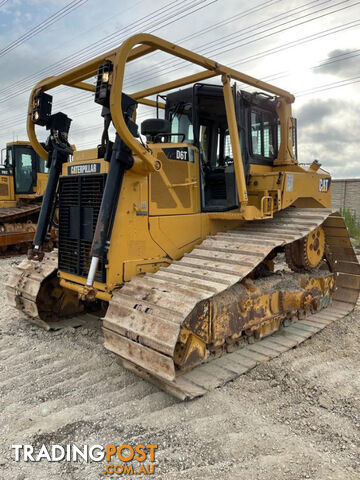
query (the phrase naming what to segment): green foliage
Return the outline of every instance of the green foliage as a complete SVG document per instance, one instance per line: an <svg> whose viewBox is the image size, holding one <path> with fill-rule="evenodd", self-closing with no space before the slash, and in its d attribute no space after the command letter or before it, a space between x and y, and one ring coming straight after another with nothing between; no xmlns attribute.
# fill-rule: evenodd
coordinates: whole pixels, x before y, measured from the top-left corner
<svg viewBox="0 0 360 480"><path fill-rule="evenodd" d="M356 215L349 209L345 208L341 210L341 214L343 215L345 222L350 234L351 238L355 239L357 245L360 245L360 228L358 222L357 224Z"/></svg>

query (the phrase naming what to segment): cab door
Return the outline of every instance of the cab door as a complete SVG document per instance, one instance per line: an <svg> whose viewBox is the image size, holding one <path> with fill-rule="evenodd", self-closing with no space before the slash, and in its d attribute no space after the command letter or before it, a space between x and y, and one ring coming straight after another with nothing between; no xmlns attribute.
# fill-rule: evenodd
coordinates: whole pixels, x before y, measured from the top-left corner
<svg viewBox="0 0 360 480"><path fill-rule="evenodd" d="M26 146L12 145L12 153L14 172L15 194L33 194L36 186L37 174L35 153L30 146Z"/></svg>

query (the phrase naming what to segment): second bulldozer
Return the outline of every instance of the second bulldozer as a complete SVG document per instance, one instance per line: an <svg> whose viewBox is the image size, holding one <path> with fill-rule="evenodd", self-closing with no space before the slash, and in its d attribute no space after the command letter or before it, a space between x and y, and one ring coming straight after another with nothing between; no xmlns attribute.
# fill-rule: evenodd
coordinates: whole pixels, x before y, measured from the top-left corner
<svg viewBox="0 0 360 480"><path fill-rule="evenodd" d="M37 220L40 210L42 197L45 190L48 175L45 161L35 152L28 141L16 141L7 143L6 148L2 149L1 154L0 177L0 254L13 250L17 252L26 250L32 242L35 233Z"/></svg>
<svg viewBox="0 0 360 480"><path fill-rule="evenodd" d="M297 163L296 122L290 111L294 98L290 93L151 35L140 34L126 40L120 47L58 76L49 77L36 85L29 100L28 133L33 149L50 163L49 176L33 247L28 259L17 267L7 286L10 304L21 310L28 319L48 329L61 318L89 311L102 311L105 347L118 355L124 366L182 399L197 397L294 346L352 310L358 298L360 271L342 216L331 211L331 177L316 161L307 166ZM60 84L95 92L95 102L101 105L105 128L98 148L72 153L68 138L70 120L63 112L51 114L51 96L46 92ZM163 51L201 67L201 72L127 95L122 91L126 64L156 50ZM59 250L44 255L43 246L57 195L59 199ZM135 118L138 103L153 107L158 115L142 122L140 138ZM45 151L35 136L34 124L45 125L51 131ZM239 89L234 81L242 82L261 90L251 93ZM109 140L108 128L112 122L116 131L114 142ZM86 81L95 70L98 74L95 87ZM222 83L210 84L204 80L219 76Z"/></svg>

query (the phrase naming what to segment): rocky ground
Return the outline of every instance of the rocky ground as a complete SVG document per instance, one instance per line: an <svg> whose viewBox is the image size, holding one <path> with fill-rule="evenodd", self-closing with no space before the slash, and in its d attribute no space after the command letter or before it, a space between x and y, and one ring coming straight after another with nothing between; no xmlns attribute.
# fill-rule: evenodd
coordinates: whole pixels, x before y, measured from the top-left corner
<svg viewBox="0 0 360 480"><path fill-rule="evenodd" d="M35 446L58 444L123 444L158 443L156 474L149 478L172 480L186 479L191 480L298 480L302 479L325 480L354 480L360 478L360 306L352 314L330 326L307 342L200 399L189 402L180 402L123 369L112 354L103 349L100 325L96 322L77 328L69 328L55 332L45 332L25 322L21 313L5 306L4 287L14 259L0 259L1 345L1 429L0 478L8 480L36 480L121 478L123 475L104 475L104 463L28 462L15 462L11 444L31 444Z"/></svg>

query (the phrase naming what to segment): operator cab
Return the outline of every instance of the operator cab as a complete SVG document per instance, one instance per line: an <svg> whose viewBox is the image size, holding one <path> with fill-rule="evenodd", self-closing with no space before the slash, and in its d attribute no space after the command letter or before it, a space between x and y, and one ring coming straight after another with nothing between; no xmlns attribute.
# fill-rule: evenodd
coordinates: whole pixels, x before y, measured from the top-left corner
<svg viewBox="0 0 360 480"><path fill-rule="evenodd" d="M21 142L8 144L6 150L6 156L4 166L9 169L14 178L15 194L33 194L37 185L37 173L48 173L45 163L33 149L30 144Z"/></svg>
<svg viewBox="0 0 360 480"><path fill-rule="evenodd" d="M197 83L192 87L166 95L165 119L154 119L146 120L142 125L142 133L147 136L148 141L155 142L186 143L198 147L200 162L201 196L202 211L226 211L239 207L239 203L236 186L234 162L227 120L222 86ZM275 107L275 99L261 93L251 93L238 90L234 84L233 94L245 175L249 179L250 164L272 165L277 156L279 145L279 122Z"/></svg>

